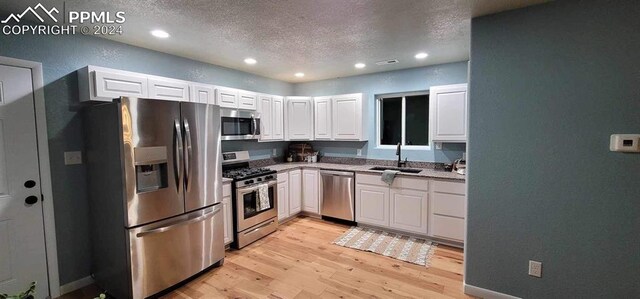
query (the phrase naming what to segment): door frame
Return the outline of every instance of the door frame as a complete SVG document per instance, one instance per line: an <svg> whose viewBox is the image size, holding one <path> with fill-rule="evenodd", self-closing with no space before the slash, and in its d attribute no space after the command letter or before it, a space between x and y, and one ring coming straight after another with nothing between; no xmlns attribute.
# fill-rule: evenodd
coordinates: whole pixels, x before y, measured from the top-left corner
<svg viewBox="0 0 640 299"><path fill-rule="evenodd" d="M43 76L43 68L41 63L32 61L0 56L0 64L9 66L26 68L31 70L34 100L37 143L38 148L39 168L41 190L43 197L42 203L45 240L45 248L47 261L48 283L49 294L52 299L60 296L60 288L58 266L57 247L55 231L55 222L53 201L52 186L49 152L47 128L46 120Z"/></svg>

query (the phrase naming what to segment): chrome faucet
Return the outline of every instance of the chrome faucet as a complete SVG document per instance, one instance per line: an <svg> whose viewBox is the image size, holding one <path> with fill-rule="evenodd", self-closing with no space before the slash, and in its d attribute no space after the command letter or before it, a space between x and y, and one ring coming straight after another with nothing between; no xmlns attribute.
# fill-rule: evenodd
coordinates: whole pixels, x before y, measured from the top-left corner
<svg viewBox="0 0 640 299"><path fill-rule="evenodd" d="M406 156L404 161L402 161L401 156L401 143L399 143L397 144L397 148L396 155L398 156L397 167L406 167L407 163L407 159Z"/></svg>

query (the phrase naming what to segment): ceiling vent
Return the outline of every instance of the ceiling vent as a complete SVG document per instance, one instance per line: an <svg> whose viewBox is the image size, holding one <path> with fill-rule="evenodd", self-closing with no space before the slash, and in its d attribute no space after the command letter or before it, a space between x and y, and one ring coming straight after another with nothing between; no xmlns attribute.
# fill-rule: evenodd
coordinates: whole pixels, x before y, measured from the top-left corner
<svg viewBox="0 0 640 299"><path fill-rule="evenodd" d="M394 64L400 62L396 59L392 59L388 60L385 60L374 63L377 65L385 65Z"/></svg>

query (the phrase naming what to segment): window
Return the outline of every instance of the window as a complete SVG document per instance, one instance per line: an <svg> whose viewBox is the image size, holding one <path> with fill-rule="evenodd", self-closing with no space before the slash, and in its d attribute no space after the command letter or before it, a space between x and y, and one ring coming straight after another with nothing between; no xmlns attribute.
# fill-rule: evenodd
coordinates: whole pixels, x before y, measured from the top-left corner
<svg viewBox="0 0 640 299"><path fill-rule="evenodd" d="M415 92L411 93L406 93L383 95L377 96L378 130L378 146L394 146L400 143L406 146L416 146L424 147L429 145L429 96L427 92Z"/></svg>

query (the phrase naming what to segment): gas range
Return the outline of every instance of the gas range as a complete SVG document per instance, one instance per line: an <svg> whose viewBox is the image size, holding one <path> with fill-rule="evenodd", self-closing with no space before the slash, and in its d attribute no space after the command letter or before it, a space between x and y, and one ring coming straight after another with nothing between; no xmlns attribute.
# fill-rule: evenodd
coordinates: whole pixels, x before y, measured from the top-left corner
<svg viewBox="0 0 640 299"><path fill-rule="evenodd" d="M222 154L223 158L222 166L223 170L223 177L233 179L232 184L232 202L234 218L234 233L235 237L232 246L239 249L275 231L278 225L277 212L277 180L276 171L266 168L253 168L249 167L249 155L247 151L240 151L238 152L227 152Z"/></svg>

